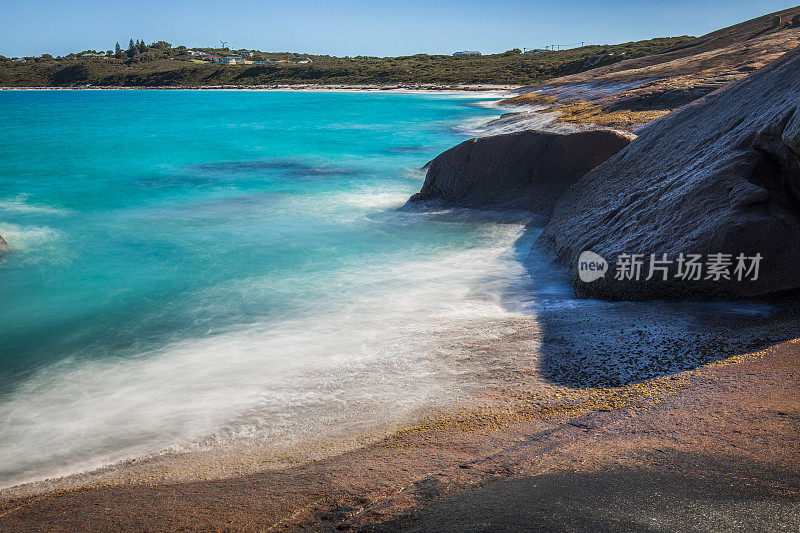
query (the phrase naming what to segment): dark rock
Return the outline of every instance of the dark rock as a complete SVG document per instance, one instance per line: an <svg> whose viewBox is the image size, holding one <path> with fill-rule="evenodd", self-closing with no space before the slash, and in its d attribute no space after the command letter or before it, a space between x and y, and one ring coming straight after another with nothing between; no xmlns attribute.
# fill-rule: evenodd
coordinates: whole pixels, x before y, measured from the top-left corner
<svg viewBox="0 0 800 533"><path fill-rule="evenodd" d="M632 91L627 95L614 96L606 108L609 111L632 111L665 110L675 109L689 103L718 89L719 85L697 83L693 86L683 87L662 87L656 84L652 91L643 88L638 91Z"/></svg>
<svg viewBox="0 0 800 533"><path fill-rule="evenodd" d="M559 196L571 185L587 172L600 164L626 146L633 136L610 130L593 130L567 134L528 131L478 138L466 141L442 153L429 163L425 182L420 192L411 197L410 202L437 201L450 205L475 208L506 209L525 209L548 219Z"/></svg>
<svg viewBox="0 0 800 533"><path fill-rule="evenodd" d="M7 247L7 243L3 237L1 235L0 238L0 253L2 253Z"/></svg>
<svg viewBox="0 0 800 533"><path fill-rule="evenodd" d="M800 121L800 48L740 81L712 93L642 128L628 148L582 178L563 195L538 242L552 247L559 259L573 268L572 283L577 294L611 299L702 298L760 297L800 288ZM675 280L677 265L671 265L666 282L659 273L649 281L644 280L648 265L643 265L641 281L615 279L620 254L643 254L647 262L651 254L665 254L674 261L680 253L711 254L731 254L734 264L730 269L731 279L709 280L704 270L701 281ZM579 254L586 249L596 252L610 263L607 275L589 284L580 280L576 267ZM738 254L750 257L762 254L758 279L746 276L741 282L733 272Z"/></svg>

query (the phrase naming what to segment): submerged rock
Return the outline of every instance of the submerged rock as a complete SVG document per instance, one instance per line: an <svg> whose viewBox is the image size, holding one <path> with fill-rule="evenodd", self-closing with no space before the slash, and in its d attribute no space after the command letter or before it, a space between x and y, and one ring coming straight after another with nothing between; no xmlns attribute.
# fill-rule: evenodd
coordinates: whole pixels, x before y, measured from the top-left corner
<svg viewBox="0 0 800 533"><path fill-rule="evenodd" d="M429 163L425 182L420 192L411 197L410 202L438 201L448 205L477 208L529 210L546 221L561 194L584 174L605 161L627 145L634 136L610 130L592 130L566 134L528 131L471 139L444 152Z"/></svg>
<svg viewBox="0 0 800 533"><path fill-rule="evenodd" d="M714 92L642 128L628 148L582 178L563 195L539 241L552 247L559 259L572 267L572 284L577 294L611 299L702 298L759 297L800 288L800 110L800 49L790 52L745 79ZM591 250L609 261L608 274L594 281L582 281L577 268L577 259L584 250ZM700 279L678 279L686 264L678 261L680 254L701 254L703 269ZM735 271L739 256L746 260L760 256L758 278ZM635 262L631 254L642 254L641 279L633 278L631 269L621 267ZM651 253L666 261L649 281ZM711 271L710 262L719 266Z"/></svg>

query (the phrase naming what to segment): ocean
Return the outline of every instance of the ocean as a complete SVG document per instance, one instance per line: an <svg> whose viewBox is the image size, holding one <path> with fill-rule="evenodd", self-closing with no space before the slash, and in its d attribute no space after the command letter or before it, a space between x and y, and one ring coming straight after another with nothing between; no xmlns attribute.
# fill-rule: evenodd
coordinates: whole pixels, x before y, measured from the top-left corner
<svg viewBox="0 0 800 533"><path fill-rule="evenodd" d="M486 220L459 211L423 212L402 207L425 179L420 168L437 154L468 137L468 127L498 117L485 95L339 92L193 91L77 91L0 91L0 230L11 250L0 259L0 486L67 474L149 454L247 442L286 447L324 437L337 438L395 424L468 391L459 366L456 339L468 328L491 337L496 320L523 312L525 273L513 244L523 233L524 220Z"/></svg>
<svg viewBox="0 0 800 533"><path fill-rule="evenodd" d="M0 264L0 488L141 460L145 466L175 457L206 457L200 472L233 473L243 464L249 469L331 453L379 439L432 413L492 403L507 390L546 397L553 388L609 387L679 372L754 346L748 331L762 332L776 307L748 302L605 302L575 298L566 272L532 244L540 232L523 213L417 208L405 203L424 181L423 164L471 135L508 131L515 127L486 94L269 91L58 91L0 91L0 233L10 245ZM565 128L531 112L521 127Z"/></svg>

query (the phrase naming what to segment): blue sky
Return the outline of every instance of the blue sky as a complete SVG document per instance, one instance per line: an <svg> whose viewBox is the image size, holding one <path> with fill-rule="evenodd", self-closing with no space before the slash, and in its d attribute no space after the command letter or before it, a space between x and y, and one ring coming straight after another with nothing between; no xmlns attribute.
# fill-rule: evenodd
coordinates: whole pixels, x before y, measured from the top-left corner
<svg viewBox="0 0 800 533"><path fill-rule="evenodd" d="M117 40L124 46L131 37L149 42L160 40L191 46L218 45L220 40L228 41L230 47L340 55L403 55L421 52L444 53L471 48L488 54L517 47L540 48L548 44L615 43L661 36L698 35L754 17L793 6L791 2L764 0L610 0L606 1L574 0L416 0L394 1L356 0L273 0L185 1L128 0L124 2L92 0L0 0L0 53L7 56L38 55L46 52L56 55L88 49L111 49Z"/></svg>

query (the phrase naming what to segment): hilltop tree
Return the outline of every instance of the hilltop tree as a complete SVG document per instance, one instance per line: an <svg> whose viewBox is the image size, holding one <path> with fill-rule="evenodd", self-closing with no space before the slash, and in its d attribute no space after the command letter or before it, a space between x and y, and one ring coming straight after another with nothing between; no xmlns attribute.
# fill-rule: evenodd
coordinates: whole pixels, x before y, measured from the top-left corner
<svg viewBox="0 0 800 533"><path fill-rule="evenodd" d="M129 58L133 58L136 53L136 46L133 39L130 39L129 44L128 50L127 51L127 55Z"/></svg>
<svg viewBox="0 0 800 533"><path fill-rule="evenodd" d="M137 49L139 53L143 53L147 51L147 47L144 41L142 40L137 42Z"/></svg>
<svg viewBox="0 0 800 533"><path fill-rule="evenodd" d="M114 57L119 59L120 58L122 57L122 49L119 43L120 42L116 42L115 48Z"/></svg>

